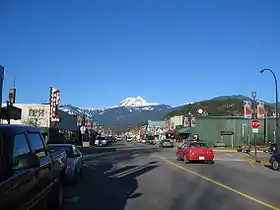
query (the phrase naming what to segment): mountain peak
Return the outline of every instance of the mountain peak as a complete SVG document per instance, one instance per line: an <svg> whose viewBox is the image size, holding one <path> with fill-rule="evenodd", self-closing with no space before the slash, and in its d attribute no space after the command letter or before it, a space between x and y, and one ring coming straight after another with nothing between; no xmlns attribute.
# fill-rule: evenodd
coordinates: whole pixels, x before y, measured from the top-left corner
<svg viewBox="0 0 280 210"><path fill-rule="evenodd" d="M147 101L140 96L135 97L137 98L132 97L128 97L125 99L121 101L119 106L132 107L146 106L150 104L148 103L147 102Z"/></svg>

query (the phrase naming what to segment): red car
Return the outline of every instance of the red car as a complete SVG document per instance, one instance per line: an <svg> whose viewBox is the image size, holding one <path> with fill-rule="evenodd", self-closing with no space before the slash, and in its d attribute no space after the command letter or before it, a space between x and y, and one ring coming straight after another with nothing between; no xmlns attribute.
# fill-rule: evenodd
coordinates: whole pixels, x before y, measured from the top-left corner
<svg viewBox="0 0 280 210"><path fill-rule="evenodd" d="M208 148L207 144L203 142L189 142L182 144L178 149L176 153L177 160L182 160L186 163L188 163L192 161L201 161L213 164L214 162L214 154L212 149L210 148Z"/></svg>

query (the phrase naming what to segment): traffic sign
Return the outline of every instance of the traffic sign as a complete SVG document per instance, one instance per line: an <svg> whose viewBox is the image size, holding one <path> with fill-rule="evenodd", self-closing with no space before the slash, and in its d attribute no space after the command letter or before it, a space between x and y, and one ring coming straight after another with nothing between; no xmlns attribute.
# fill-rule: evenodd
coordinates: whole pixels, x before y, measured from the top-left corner
<svg viewBox="0 0 280 210"><path fill-rule="evenodd" d="M86 127L85 126L81 126L80 129L81 133L84 134L86 130Z"/></svg>
<svg viewBox="0 0 280 210"><path fill-rule="evenodd" d="M251 126L254 130L255 129L259 128L260 124L260 121L258 119L254 119L252 120L251 121Z"/></svg>
<svg viewBox="0 0 280 210"><path fill-rule="evenodd" d="M254 128L252 129L253 133L258 133L259 131L259 129L258 128Z"/></svg>

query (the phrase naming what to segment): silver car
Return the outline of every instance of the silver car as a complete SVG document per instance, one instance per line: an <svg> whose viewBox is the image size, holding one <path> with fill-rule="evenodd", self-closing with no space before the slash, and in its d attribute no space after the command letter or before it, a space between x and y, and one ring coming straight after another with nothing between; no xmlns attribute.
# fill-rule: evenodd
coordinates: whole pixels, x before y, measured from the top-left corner
<svg viewBox="0 0 280 210"><path fill-rule="evenodd" d="M48 148L50 151L59 150L64 150L66 151L67 159L67 168L65 172L67 180L75 180L80 176L82 175L83 171L83 156L79 149L74 145L72 144L50 144L49 143Z"/></svg>
<svg viewBox="0 0 280 210"><path fill-rule="evenodd" d="M109 143L108 142L105 138L106 137L97 137L95 141L95 145L98 146L105 146Z"/></svg>

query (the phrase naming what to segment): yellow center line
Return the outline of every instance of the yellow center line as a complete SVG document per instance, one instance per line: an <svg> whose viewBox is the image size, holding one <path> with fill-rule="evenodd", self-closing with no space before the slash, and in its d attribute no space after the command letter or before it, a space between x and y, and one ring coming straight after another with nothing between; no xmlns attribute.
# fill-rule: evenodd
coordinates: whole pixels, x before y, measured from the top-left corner
<svg viewBox="0 0 280 210"><path fill-rule="evenodd" d="M214 184L230 191L234 193L244 197L255 202L267 207L267 208L275 210L280 210L280 208L279 208L275 206L265 202L257 199L249 195L237 190L230 187L212 179L202 175L194 171L179 165L163 158L160 158L164 161L174 166L190 173L205 180L210 182Z"/></svg>

